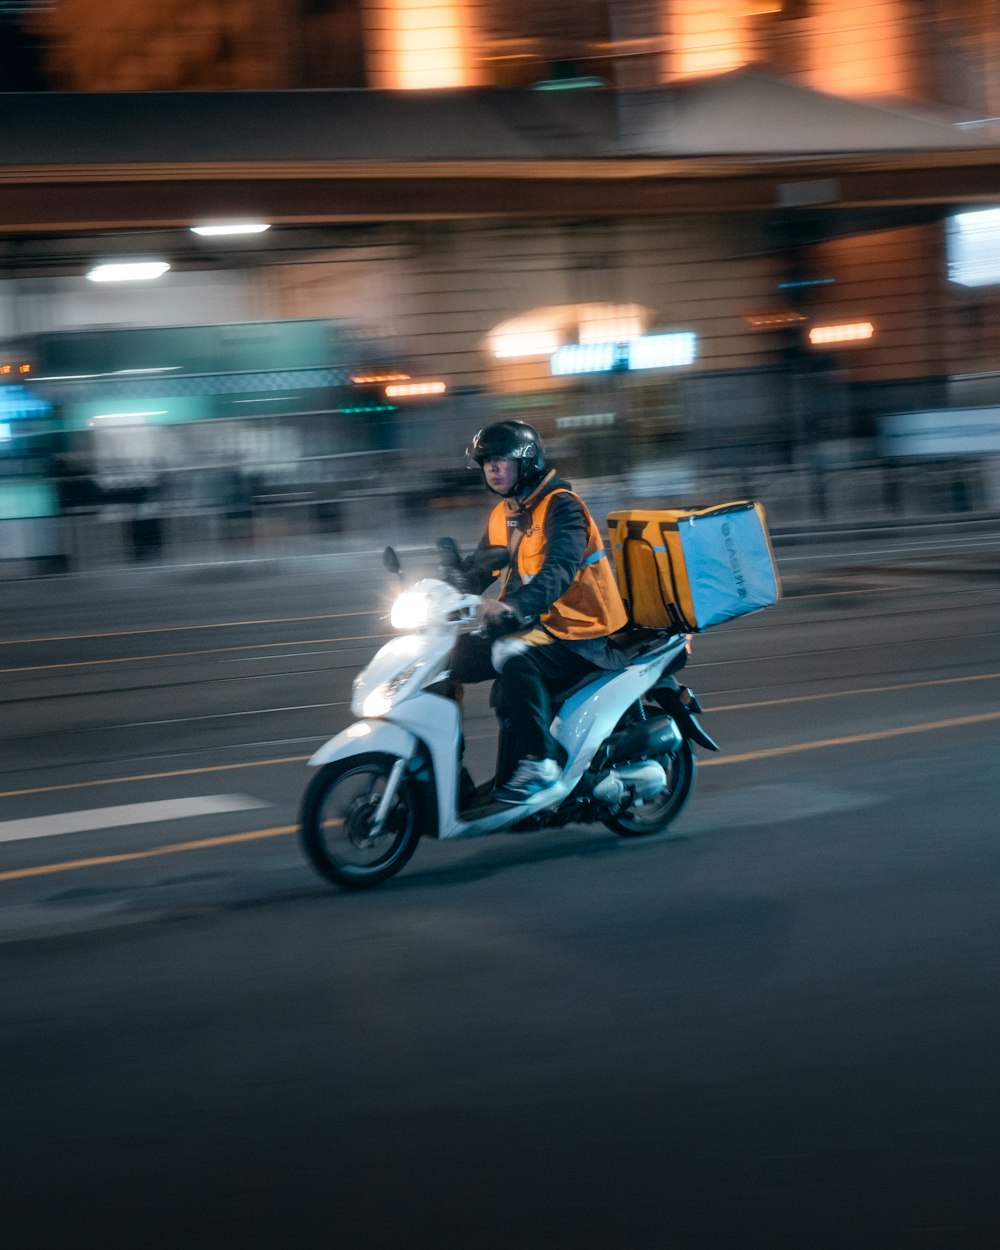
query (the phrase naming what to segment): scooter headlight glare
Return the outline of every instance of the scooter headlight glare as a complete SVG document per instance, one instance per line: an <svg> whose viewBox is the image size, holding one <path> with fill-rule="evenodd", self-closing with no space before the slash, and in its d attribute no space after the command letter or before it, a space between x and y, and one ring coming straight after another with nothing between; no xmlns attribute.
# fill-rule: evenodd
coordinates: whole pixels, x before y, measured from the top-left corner
<svg viewBox="0 0 1000 1250"><path fill-rule="evenodd" d="M367 718L379 718L385 715L390 709L392 705L392 699L388 692L385 684L378 687L365 698L362 705L362 713Z"/></svg>
<svg viewBox="0 0 1000 1250"><path fill-rule="evenodd" d="M406 591L397 597L390 611L390 622L393 628L404 630L420 629L427 625L430 613L431 599L427 594L417 591Z"/></svg>
<svg viewBox="0 0 1000 1250"><path fill-rule="evenodd" d="M391 679L381 683L365 696L361 706L361 712L364 717L377 719L386 715L393 705L399 693L409 682L420 665L411 665Z"/></svg>

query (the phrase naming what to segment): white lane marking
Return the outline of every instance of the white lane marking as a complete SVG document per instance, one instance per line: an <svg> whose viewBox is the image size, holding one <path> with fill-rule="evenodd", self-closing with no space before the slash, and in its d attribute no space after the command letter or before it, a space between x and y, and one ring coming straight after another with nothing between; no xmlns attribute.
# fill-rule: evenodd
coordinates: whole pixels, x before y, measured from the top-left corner
<svg viewBox="0 0 1000 1250"><path fill-rule="evenodd" d="M211 795L74 811L50 816L0 822L0 842L5 842L132 825L268 807L269 803L244 795Z"/></svg>
<svg viewBox="0 0 1000 1250"><path fill-rule="evenodd" d="M177 724L184 724L190 722L273 714L285 712L349 706L349 701L255 709L228 713L206 714L187 717L163 719L144 722L129 722L109 725L101 727L88 726L66 731L71 733L92 732L99 727L101 732L116 730Z"/></svg>

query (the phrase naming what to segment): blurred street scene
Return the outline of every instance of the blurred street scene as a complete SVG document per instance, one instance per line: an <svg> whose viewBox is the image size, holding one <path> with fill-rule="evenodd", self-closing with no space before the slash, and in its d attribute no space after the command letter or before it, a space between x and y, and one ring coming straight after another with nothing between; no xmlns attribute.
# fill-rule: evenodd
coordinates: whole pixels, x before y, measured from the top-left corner
<svg viewBox="0 0 1000 1250"><path fill-rule="evenodd" d="M773 525L991 513L1000 509L1000 225L999 36L991 3L673 0L641 5L612 0L566 5L404 4L398 0L222 6L163 0L142 5L51 1L0 5L10 55L0 65L5 142L0 159L0 578L170 562L336 552L475 531L483 498L463 452L478 427L517 416L539 428L555 461L599 510L628 504L709 503L750 495L764 502Z"/></svg>
<svg viewBox="0 0 1000 1250"><path fill-rule="evenodd" d="M3 670L0 961L4 970L2 1250L429 1246L500 1250L992 1250L1000 1244L996 967L1000 964L997 727L1000 664L1000 2L969 0L0 0L0 652ZM479 428L506 418L529 421L593 511L761 500L772 529L784 596L774 608L698 634L685 673L723 750L698 754L698 792L671 836L621 840L602 826L426 843L406 871L367 898L334 892L309 869L296 837L313 753L351 723L356 676L389 639L396 580L377 557L392 542L406 579L436 570L435 538L476 539L490 499L464 453ZM463 761L477 784L495 774L498 722L484 681L462 702Z"/></svg>
<svg viewBox="0 0 1000 1250"><path fill-rule="evenodd" d="M1000 209L1000 58L994 6L983 0L916 2L597 0L583 4L500 5L468 0L440 7L381 0L211 6L183 0L128 4L10 1L0 6L5 144L0 160L0 578L150 563L212 561L354 550L476 532L484 501L463 449L486 422L520 416L539 428L553 459L600 511L626 505L704 504L750 495L763 502L775 527L1000 511Z"/></svg>

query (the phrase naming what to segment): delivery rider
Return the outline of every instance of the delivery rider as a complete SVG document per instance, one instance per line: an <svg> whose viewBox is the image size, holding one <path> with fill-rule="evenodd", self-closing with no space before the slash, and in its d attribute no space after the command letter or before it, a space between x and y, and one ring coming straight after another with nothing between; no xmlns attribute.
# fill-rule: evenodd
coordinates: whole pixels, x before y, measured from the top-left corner
<svg viewBox="0 0 1000 1250"><path fill-rule="evenodd" d="M479 431L467 452L468 465L481 469L486 487L500 498L490 515L480 547L505 545L510 553L510 564L500 572L499 598L480 604L481 633L461 635L452 658L451 679L463 684L497 678L497 707L507 732L509 764L499 761L495 800L516 804L553 785L560 775L562 753L551 733L552 696L567 690L590 672L623 667L621 656L609 643L609 636L627 625L627 617L597 524L578 495L547 465L544 449L537 431L521 421L503 421ZM477 592L496 579L486 574Z"/></svg>

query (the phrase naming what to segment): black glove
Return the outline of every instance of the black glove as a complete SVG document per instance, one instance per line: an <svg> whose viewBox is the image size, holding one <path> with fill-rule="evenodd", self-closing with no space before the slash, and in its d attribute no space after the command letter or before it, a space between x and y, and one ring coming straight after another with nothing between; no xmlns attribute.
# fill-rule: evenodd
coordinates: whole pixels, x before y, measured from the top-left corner
<svg viewBox="0 0 1000 1250"><path fill-rule="evenodd" d="M513 610L505 608L495 601L491 601L485 615L481 617L480 624L474 632L491 643L499 638L519 630L523 627L521 620Z"/></svg>

